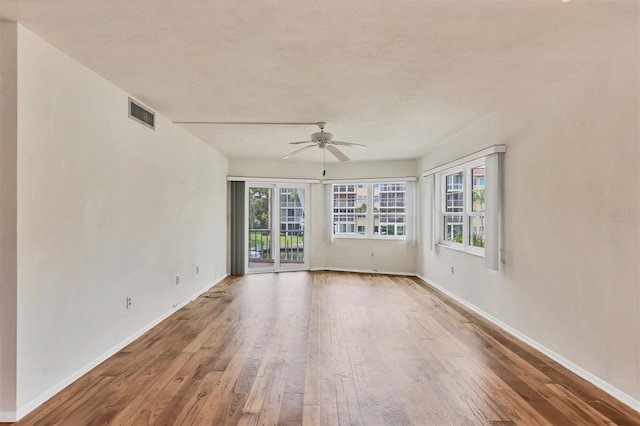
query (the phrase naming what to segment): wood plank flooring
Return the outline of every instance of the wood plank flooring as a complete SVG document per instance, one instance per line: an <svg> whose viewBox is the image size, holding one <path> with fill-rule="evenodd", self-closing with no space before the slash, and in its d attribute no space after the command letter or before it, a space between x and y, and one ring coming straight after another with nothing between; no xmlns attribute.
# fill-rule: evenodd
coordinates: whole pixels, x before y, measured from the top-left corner
<svg viewBox="0 0 640 426"><path fill-rule="evenodd" d="M217 425L230 424L253 425L412 425L640 425L640 415L524 344L512 338L415 278L329 272L297 272L228 278L48 401L21 421L17 425L149 425Z"/></svg>

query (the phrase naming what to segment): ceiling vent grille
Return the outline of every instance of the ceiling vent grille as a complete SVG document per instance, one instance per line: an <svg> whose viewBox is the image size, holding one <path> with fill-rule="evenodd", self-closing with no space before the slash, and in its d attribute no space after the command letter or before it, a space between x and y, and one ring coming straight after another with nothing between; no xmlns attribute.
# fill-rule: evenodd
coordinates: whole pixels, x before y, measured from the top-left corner
<svg viewBox="0 0 640 426"><path fill-rule="evenodd" d="M155 113L152 111L144 107L129 97L129 117L134 120L152 129L155 129Z"/></svg>

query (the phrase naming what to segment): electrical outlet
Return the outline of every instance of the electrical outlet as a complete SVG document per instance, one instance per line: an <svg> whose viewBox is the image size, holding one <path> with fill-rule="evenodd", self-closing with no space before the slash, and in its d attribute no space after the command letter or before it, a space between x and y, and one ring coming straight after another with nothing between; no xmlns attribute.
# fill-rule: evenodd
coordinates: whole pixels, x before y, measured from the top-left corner
<svg viewBox="0 0 640 426"><path fill-rule="evenodd" d="M129 309L131 306L132 302L132 298L130 297L126 297L126 309Z"/></svg>
<svg viewBox="0 0 640 426"><path fill-rule="evenodd" d="M454 275L454 266L451 266L450 270L452 275L453 273Z"/></svg>
<svg viewBox="0 0 640 426"><path fill-rule="evenodd" d="M371 257L374 257L374 252L371 252Z"/></svg>
<svg viewBox="0 0 640 426"><path fill-rule="evenodd" d="M175 281L176 285L179 285L180 283L180 276L178 275L176 275L176 279Z"/></svg>
<svg viewBox="0 0 640 426"><path fill-rule="evenodd" d="M196 266L196 275L200 274L199 273L199 266Z"/></svg>

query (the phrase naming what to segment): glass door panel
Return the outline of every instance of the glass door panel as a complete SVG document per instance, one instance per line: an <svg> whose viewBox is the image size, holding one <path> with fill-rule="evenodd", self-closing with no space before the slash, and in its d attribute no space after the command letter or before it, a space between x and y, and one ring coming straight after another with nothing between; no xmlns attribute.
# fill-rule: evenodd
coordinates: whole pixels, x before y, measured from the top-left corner
<svg viewBox="0 0 640 426"><path fill-rule="evenodd" d="M291 188L281 187L278 189L279 195L279 238L277 242L279 246L279 257L280 269L297 269L305 267L305 200L306 196L305 189L301 188Z"/></svg>
<svg viewBox="0 0 640 426"><path fill-rule="evenodd" d="M249 269L257 269L274 268L275 264L274 254L275 250L272 228L273 218L273 188L267 187L257 187L249 186L248 191L248 253L247 253Z"/></svg>

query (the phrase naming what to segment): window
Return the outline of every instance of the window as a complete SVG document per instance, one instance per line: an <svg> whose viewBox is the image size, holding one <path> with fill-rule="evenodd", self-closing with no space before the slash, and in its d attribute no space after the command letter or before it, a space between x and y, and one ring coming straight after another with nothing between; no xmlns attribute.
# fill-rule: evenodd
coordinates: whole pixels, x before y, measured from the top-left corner
<svg viewBox="0 0 640 426"><path fill-rule="evenodd" d="M423 213L426 213L424 232L425 247L427 251L435 251L437 245L483 256L486 269L500 271L500 264L504 262L502 249L504 238L502 203L503 164L505 160L506 145L494 145L423 172L425 192Z"/></svg>
<svg viewBox="0 0 640 426"><path fill-rule="evenodd" d="M333 231L335 235L353 235L357 233L363 235L366 231L367 198L368 192L367 185L361 184L342 184L338 185L333 185Z"/></svg>
<svg viewBox="0 0 640 426"><path fill-rule="evenodd" d="M440 243L463 250L479 254L484 254L485 240L485 168L484 159L480 159L457 166L438 173L437 178L440 183L441 203L440 213L441 223L441 234Z"/></svg>
<svg viewBox="0 0 640 426"><path fill-rule="evenodd" d="M392 182L394 183L348 184L336 184L332 186L333 197L332 213L333 235L337 237L388 238L405 238L407 229L406 221L407 191L405 182Z"/></svg>
<svg viewBox="0 0 640 426"><path fill-rule="evenodd" d="M374 208L374 235L405 236L406 210L406 183L390 183L388 184L373 184Z"/></svg>

